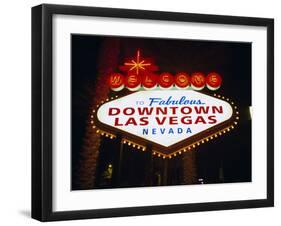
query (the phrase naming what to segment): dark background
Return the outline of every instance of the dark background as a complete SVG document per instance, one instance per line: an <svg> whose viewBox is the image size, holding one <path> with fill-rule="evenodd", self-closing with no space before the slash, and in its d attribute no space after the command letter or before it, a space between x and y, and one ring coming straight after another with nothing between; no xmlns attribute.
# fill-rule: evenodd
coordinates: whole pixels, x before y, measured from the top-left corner
<svg viewBox="0 0 281 226"><path fill-rule="evenodd" d="M84 138L93 96L92 90L95 85L95 79L98 72L97 63L103 50L103 42L116 41L120 44L118 55L118 65L123 64L125 58L135 56L137 49L141 49L142 56L152 58L159 67L159 72L170 72L174 74L181 71L189 73L200 71L206 74L212 71L218 72L223 77L223 83L220 89L215 92L232 99L238 106L240 113L240 121L238 127L226 135L198 147L196 151L196 157L197 179L203 178L204 183L237 182L251 181L251 120L248 107L251 106L251 43L242 43L186 40L176 40L141 38L113 37L82 35L72 35L72 151L72 189L79 189L79 168L82 164L81 153ZM118 186L124 187L137 186L146 186L144 173L147 162L146 153L124 150L122 166L123 178ZM118 144L104 138L101 147L103 153L99 158L97 168L97 175L94 188L104 188L99 179L107 164L115 161L117 157L111 149L119 148ZM183 184L182 177L182 168L178 158L169 161L169 169L171 168L167 185ZM154 172L162 165L155 160ZM201 92L211 93L213 92L205 89ZM111 183L108 187L114 187ZM119 71L116 67L115 72ZM221 178L223 173L223 181Z"/></svg>

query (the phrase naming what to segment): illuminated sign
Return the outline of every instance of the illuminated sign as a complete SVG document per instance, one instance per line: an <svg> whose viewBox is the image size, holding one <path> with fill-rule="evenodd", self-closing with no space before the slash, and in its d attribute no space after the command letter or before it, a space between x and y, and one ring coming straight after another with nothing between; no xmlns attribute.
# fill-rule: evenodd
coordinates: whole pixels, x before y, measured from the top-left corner
<svg viewBox="0 0 281 226"><path fill-rule="evenodd" d="M121 137L123 143L144 151L148 147L152 148L153 153L163 158L175 156L182 153L193 149L199 145L225 134L233 129L237 125L239 117L239 113L237 108L229 98L217 94L209 95L202 92L205 87L210 91L214 91L220 88L222 83L222 78L217 72L211 72L206 75L201 72L194 72L190 74L183 72L179 72L175 74L167 72L157 73L158 67L149 59L142 58L139 49L135 57L127 60L119 68L121 72L117 72L113 73L108 76L108 84L113 93L121 94L110 97L103 101L92 111L91 120L92 127L99 133L112 139L118 136Z"/></svg>
<svg viewBox="0 0 281 226"><path fill-rule="evenodd" d="M167 154L187 145L195 141L201 133L208 131L211 133L216 129L220 129L228 121L233 117L233 108L229 102L192 90L154 90L152 91L140 91L116 99L103 104L97 110L96 118L100 127L110 131L123 132L127 138L140 143L150 142L158 151Z"/></svg>
<svg viewBox="0 0 281 226"><path fill-rule="evenodd" d="M174 76L168 72L164 72L158 75L154 72L158 71L158 67L150 60L142 58L140 54L140 50L138 50L135 58L130 59L124 63L124 65L120 66L119 69L127 74L125 77L122 73L112 73L109 77L108 81L109 85L113 91L120 91L126 88L131 91L138 91L142 87L146 90L150 90L156 88L158 84L159 87L165 89L175 87L179 89L184 89L191 88L194 90L201 90L205 88L205 86L210 90L216 90L220 88L222 82L222 78L219 74L215 72L211 72L206 76L201 72L193 72L190 77L186 72L179 72Z"/></svg>
<svg viewBox="0 0 281 226"><path fill-rule="evenodd" d="M160 88L165 89L173 88L174 87L178 89L188 89L190 88L197 91L202 90L206 87L210 90L214 91L220 88L222 82L222 78L218 73L214 72L209 73L205 78L203 73L199 72L195 72L190 76L184 72L179 72L174 76L170 73L164 72L157 76L154 72L143 72L142 75L129 71L125 77L120 73L112 73L109 77L108 81L109 85L113 91L120 91L126 88L131 91L138 91L142 87L146 90L150 90L156 88L158 84Z"/></svg>

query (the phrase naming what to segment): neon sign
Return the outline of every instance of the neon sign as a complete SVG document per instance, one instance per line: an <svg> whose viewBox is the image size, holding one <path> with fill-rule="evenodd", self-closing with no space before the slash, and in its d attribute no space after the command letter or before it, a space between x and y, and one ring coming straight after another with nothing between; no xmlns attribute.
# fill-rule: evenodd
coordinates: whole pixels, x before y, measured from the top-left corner
<svg viewBox="0 0 281 226"><path fill-rule="evenodd" d="M172 157L192 149L199 145L218 137L232 130L238 124L239 114L237 108L229 98L216 94L208 95L201 92L205 87L211 91L219 89L222 83L222 78L217 72L211 72L206 76L200 72L195 72L190 75L185 72L180 72L174 75L168 72L165 72L156 74L158 67L154 65L152 61L144 59L140 56L140 51L137 51L136 57L125 62L119 69L124 72L112 73L108 78L108 83L111 89L118 94L124 89L128 89L131 93L109 98L104 101L93 110L92 118L91 122L95 131L112 139L121 134L123 142L138 149L145 150L148 144L152 147L153 153L163 158Z"/></svg>

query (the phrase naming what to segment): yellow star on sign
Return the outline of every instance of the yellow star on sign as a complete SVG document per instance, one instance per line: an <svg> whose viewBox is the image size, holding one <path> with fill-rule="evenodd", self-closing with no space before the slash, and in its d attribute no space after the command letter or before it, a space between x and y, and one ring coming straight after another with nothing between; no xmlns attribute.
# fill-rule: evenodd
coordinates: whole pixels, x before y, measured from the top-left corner
<svg viewBox="0 0 281 226"><path fill-rule="evenodd" d="M143 70L147 69L144 67L149 66L151 66L151 63L148 63L144 61L146 60L141 60L140 57L140 50L138 50L137 53L136 59L132 59L131 61L127 62L124 63L124 65L128 66L132 66L129 69L129 71L131 71L135 69L136 71L136 73L138 76L140 68L141 69Z"/></svg>

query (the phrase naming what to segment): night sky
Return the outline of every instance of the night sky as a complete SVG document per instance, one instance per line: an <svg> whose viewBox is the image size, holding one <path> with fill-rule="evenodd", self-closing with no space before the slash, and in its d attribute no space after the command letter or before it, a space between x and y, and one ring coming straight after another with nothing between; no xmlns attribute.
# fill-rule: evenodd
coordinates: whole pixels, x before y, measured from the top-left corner
<svg viewBox="0 0 281 226"><path fill-rule="evenodd" d="M222 77L223 83L220 89L215 92L232 99L238 106L240 113L240 121L238 127L226 135L198 147L196 151L196 157L197 179L203 178L205 183L219 183L223 169L224 182L251 182L251 120L248 107L251 106L251 43L244 43L163 39L95 36L87 35L72 35L72 126L72 189L79 189L79 184L76 180L79 176L79 169L82 163L81 152L92 101L96 78L98 71L98 65L105 41L115 41L119 42L118 65L123 64L125 58L136 56L136 49L140 49L144 58L151 58L159 68L159 72L169 72L173 74L184 71L190 74L199 71L206 74L212 71L218 72ZM140 186L146 186L146 177L144 173L147 163L146 154L142 152L131 154L132 150L124 150L124 161L122 162L123 176L121 187ZM114 162L115 154L110 150L115 145L104 140L101 145L105 150L98 160L97 172L98 178L108 162ZM168 185L181 184L181 173L179 169L168 181ZM170 165L177 164L178 159L170 160ZM96 179L94 188L99 188L99 179ZM205 88L202 93L213 93ZM156 168L162 165L157 163ZM120 71L115 67L116 72Z"/></svg>

